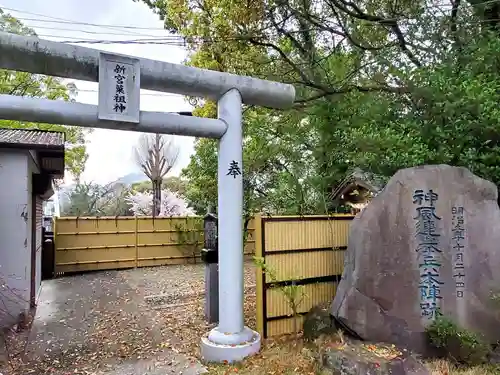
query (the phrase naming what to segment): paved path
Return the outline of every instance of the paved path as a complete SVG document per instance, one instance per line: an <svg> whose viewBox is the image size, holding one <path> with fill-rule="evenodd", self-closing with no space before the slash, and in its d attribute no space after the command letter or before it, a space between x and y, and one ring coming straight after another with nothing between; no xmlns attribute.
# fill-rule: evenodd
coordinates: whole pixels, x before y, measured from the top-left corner
<svg viewBox="0 0 500 375"><path fill-rule="evenodd" d="M176 336L164 327L154 310L148 308L141 288L128 282L122 271L89 273L45 281L42 286L36 316L29 337L27 348L28 363L19 374L84 375L153 375L176 374L193 375L205 372L204 367L196 360L175 352Z"/></svg>

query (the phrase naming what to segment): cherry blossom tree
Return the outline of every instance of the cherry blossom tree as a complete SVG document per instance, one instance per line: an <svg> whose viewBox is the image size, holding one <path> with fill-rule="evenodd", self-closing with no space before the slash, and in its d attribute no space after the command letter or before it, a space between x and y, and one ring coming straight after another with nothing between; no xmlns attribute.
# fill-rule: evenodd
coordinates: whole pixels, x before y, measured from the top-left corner
<svg viewBox="0 0 500 375"><path fill-rule="evenodd" d="M190 208L185 200L176 194L168 190L161 190L161 199L158 214L154 216L170 217L175 216L195 216L194 211ZM126 201L130 204L132 212L136 215L141 216L143 215L148 216L153 216L153 208L154 200L152 194L139 192L134 193L129 195Z"/></svg>
<svg viewBox="0 0 500 375"><path fill-rule="evenodd" d="M164 178L167 174L173 168L177 161L179 153L179 149L174 140L174 137L165 135L155 134L141 134L138 144L135 149L135 158L138 165L151 182L153 193L153 198L152 215L159 216L162 209L162 201L161 186Z"/></svg>

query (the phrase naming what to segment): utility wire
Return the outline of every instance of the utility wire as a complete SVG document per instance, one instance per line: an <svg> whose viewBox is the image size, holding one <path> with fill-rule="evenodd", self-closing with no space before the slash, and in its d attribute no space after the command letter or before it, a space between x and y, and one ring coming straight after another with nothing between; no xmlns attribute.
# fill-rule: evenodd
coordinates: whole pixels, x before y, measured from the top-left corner
<svg viewBox="0 0 500 375"><path fill-rule="evenodd" d="M96 35L109 35L124 36L124 34L120 32L112 33L114 32L97 31L85 30L81 29L61 28L57 27L37 26L32 27L33 28L47 30L66 31L78 33L82 33ZM144 36L154 38L174 38L179 36L173 35L162 35L140 34L135 34L133 33L129 35L136 36ZM167 30L162 30L165 32ZM26 26L29 27L31 26Z"/></svg>
<svg viewBox="0 0 500 375"><path fill-rule="evenodd" d="M3 9L16 12L35 16L44 17L53 20L57 21L59 23L80 24L76 21L63 18L50 16L48 15L30 12L11 8L3 7L0 6L1 9ZM95 25L102 28L105 28L117 31L116 30L116 27L111 25ZM39 22L44 20L38 20ZM126 31L124 32L131 33L127 31ZM81 23L81 24L85 24L86 23ZM50 20L46 20L44 21L48 21ZM89 24L87 25L91 25L93 24Z"/></svg>
<svg viewBox="0 0 500 375"><path fill-rule="evenodd" d="M163 28L155 27L146 27L130 26L122 25L100 24L91 23L76 21L63 21L47 20L34 18L15 17L22 21L31 21L43 23L69 24L76 25L92 26L93 27L117 29L145 30L150 30L167 31ZM6 9L8 8L3 8L0 6L1 9ZM47 17L46 15L41 17ZM15 11L18 12L20 11Z"/></svg>
<svg viewBox="0 0 500 375"><path fill-rule="evenodd" d="M44 20L29 18L23 18L15 17L21 20L28 20L32 21L52 23L71 24L76 24L90 26L112 29L116 29L118 28L125 29L148 30L166 30L163 28L139 27L133 26L121 25L101 24L82 22L68 19L64 18L50 16L48 15L30 12L12 8L4 7L0 5L0 9L6 10L29 15L48 18L50 20Z"/></svg>
<svg viewBox="0 0 500 375"><path fill-rule="evenodd" d="M175 35L154 36L135 32L131 32L127 30L122 30L132 36L144 36L154 38L161 38L161 40L153 40L149 39L141 40L120 40L116 41L112 40L107 40L87 39L65 36L45 34L38 34L39 37L56 38L63 38L68 40L59 41L63 43L73 43L106 44L151 44L170 45L182 47L186 46L186 43L183 37ZM50 18L46 20L34 18L17 18L20 20L29 20L39 22L45 22L59 24L68 24L75 25L75 24L109 29L115 31L121 31L117 29L126 29L155 30L166 32L165 28L153 28L139 27L120 25L106 25L93 23L81 22L58 17L54 17L38 13L35 13L12 8L4 7L0 6L0 9L41 17ZM101 34L95 31L79 30L79 32L95 34ZM123 34L115 33L107 33L113 35L124 36ZM26 25L26 27L37 28L37 26ZM72 31L74 30L68 29L65 31Z"/></svg>
<svg viewBox="0 0 500 375"><path fill-rule="evenodd" d="M83 39L78 37L74 37L43 34L37 34L38 37L53 38L62 38L65 40L58 40L58 42L63 43L86 44L128 44L165 45L184 47L188 44L183 37L179 37L177 40L173 39L155 38L135 39L127 40L87 39Z"/></svg>

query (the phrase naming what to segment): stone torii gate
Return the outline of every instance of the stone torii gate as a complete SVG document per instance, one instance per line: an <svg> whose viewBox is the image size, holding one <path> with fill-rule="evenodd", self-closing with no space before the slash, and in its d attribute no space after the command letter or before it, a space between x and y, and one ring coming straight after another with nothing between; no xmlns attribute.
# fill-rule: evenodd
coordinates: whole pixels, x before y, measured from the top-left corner
<svg viewBox="0 0 500 375"><path fill-rule="evenodd" d="M202 356L208 361L236 361L260 351L260 334L244 326L243 305L243 222L242 145L242 103L280 109L290 107L294 101L295 93L293 86L254 78L212 71L152 60L112 54L94 49L0 32L0 68L72 79L99 82L99 106L34 98L0 95L0 119L48 123L100 128L213 138L219 139L218 155L219 277L219 325L201 339ZM206 98L218 101L218 119L198 118L169 113L139 111L139 94L140 88Z"/></svg>

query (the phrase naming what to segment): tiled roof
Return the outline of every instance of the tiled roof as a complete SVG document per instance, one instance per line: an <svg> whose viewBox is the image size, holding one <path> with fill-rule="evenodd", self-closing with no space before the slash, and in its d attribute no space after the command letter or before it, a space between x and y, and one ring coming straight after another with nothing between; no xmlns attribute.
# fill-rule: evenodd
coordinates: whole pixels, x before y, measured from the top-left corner
<svg viewBox="0 0 500 375"><path fill-rule="evenodd" d="M353 186L358 185L375 194L378 194L382 189L384 185L383 177L375 175L371 173L365 172L358 168L356 168L352 173L345 177L343 181L337 186L333 189L329 196L332 201L336 199L345 193L345 191L349 189Z"/></svg>
<svg viewBox="0 0 500 375"><path fill-rule="evenodd" d="M63 132L45 131L34 129L33 130L27 129L10 129L0 128L0 148L3 145L8 145L11 147L19 146L25 148L28 146L33 146L33 148L55 148L64 149L65 134Z"/></svg>

